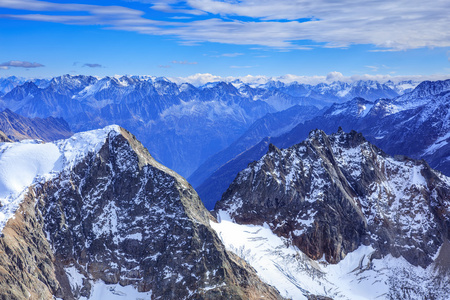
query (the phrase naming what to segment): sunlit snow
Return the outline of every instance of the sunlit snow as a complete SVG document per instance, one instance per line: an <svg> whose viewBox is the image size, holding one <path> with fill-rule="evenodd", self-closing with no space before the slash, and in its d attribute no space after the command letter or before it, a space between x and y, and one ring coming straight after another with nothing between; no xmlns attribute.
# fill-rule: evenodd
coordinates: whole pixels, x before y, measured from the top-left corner
<svg viewBox="0 0 450 300"><path fill-rule="evenodd" d="M62 140L51 143L43 143L39 141L31 140L27 140L15 143L0 143L0 231L3 229L9 219L13 216L29 186L52 178L58 174L63 170L70 170L79 160L84 158L90 152L98 151L104 143L108 135L112 133L117 134L120 130L118 126L112 125L102 129L79 133L66 140Z"/></svg>
<svg viewBox="0 0 450 300"><path fill-rule="evenodd" d="M374 250L371 246L361 246L356 250L350 253L341 261L337 265L329 264L323 259L315 261L307 257L304 253L284 239L274 235L268 226L242 225L234 224L227 212L219 211L218 215L219 223L211 222L211 226L216 231L228 250L233 252L245 260L255 269L262 280L278 289L281 295L289 299L307 299L307 295L312 294L326 296L335 299L365 300L372 299L390 299L389 294L395 286L395 278L401 278L421 290L426 291L428 282L433 276L434 269L432 264L426 269L410 265L403 257L395 258L389 255L381 259L369 259Z"/></svg>

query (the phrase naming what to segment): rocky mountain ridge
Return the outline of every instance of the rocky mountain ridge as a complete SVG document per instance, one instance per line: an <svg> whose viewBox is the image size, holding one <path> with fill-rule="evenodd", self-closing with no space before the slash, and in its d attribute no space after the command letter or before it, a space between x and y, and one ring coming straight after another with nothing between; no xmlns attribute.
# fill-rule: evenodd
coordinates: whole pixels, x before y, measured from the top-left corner
<svg viewBox="0 0 450 300"><path fill-rule="evenodd" d="M354 131L346 133L341 129L336 133L328 136L321 130L312 131L304 142L285 149L280 149L271 144L266 155L240 172L214 209L218 216L233 223L267 228L277 236L282 238L285 244L299 250L300 256L307 255L295 264L304 264L318 270L310 260L339 264L351 253L366 246L372 249L368 259L367 270L391 257L404 262L399 266L393 263L390 268L399 268L399 273L388 275L382 284L387 293L380 298L401 299L426 299L430 297L434 299L445 299L448 289L444 279L448 277L449 260L443 258L450 238L450 179L429 167L426 162L411 159L404 156L391 157L365 140L361 134ZM398 291L412 288L410 278L421 276L423 269L428 270L424 280L435 282L431 286L400 293ZM371 298L370 294L362 294L363 298ZM280 270L290 266L279 265ZM301 291L303 283L297 282ZM430 268L442 272L433 273ZM362 256L360 264L366 259ZM231 237L228 242L233 243Z"/></svg>
<svg viewBox="0 0 450 300"><path fill-rule="evenodd" d="M269 225L275 233L291 238L293 243L314 259L318 259L324 255L327 261L336 262L363 243L377 244L382 255L390 253L395 256L402 255L413 264L425 266L430 263L429 257L434 255L445 238L449 238L450 213L449 209L450 183L448 178L433 170L423 161L417 161L404 157L391 158L379 149L366 141L362 135L353 131L347 134L341 131L328 137L322 130L311 131L308 140L282 151L271 144L268 152L264 157L241 172L216 206L216 210L234 207L227 210L232 218L239 223L253 222L257 224L270 221ZM391 224L392 232L382 232L382 224ZM312 229L304 224L311 221L311 215L316 226ZM412 224L409 220L401 220L399 216L416 219ZM419 235L417 242L412 235ZM409 230L409 235L401 236ZM334 210L327 209L330 205ZM387 242L387 248L383 246Z"/></svg>
<svg viewBox="0 0 450 300"><path fill-rule="evenodd" d="M128 132L116 125L101 130L79 133L66 140L45 144L15 143L1 145L0 171L2 235L0 239L0 295L9 299L48 299L55 297L65 299L101 299L97 296L113 298L118 294L127 297L163 299L282 299L276 290L260 281L253 269L237 256L227 251L209 223L215 220L204 207L196 193L184 178L155 161L144 147ZM17 163L22 155L34 153L36 169L21 168L20 172L5 168L10 164Z"/></svg>

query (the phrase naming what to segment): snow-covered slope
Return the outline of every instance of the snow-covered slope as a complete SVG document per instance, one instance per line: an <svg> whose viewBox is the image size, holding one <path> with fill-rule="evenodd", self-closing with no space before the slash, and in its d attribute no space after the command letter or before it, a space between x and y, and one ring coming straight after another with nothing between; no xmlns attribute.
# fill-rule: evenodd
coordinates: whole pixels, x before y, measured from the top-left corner
<svg viewBox="0 0 450 300"><path fill-rule="evenodd" d="M14 143L0 143L0 232L8 220L13 216L29 187L33 184L47 181L52 179L59 175L63 170L69 171L89 153L97 151L104 143L108 135L119 134L119 126L112 125L99 130L88 132L79 133L66 140L60 140L53 143L47 143L37 140L26 140Z"/></svg>
<svg viewBox="0 0 450 300"><path fill-rule="evenodd" d="M434 263L425 268L411 265L402 257L396 258L389 254L385 257L375 259L371 256L375 253L374 247L362 245L337 264L330 264L323 259L313 260L306 255L296 247L291 245L289 240L274 234L267 225L262 226L238 224L230 220L228 215L224 212L220 212L218 216L220 223L211 222L211 226L215 229L227 248L249 262L256 270L258 275L266 282L276 287L285 298L298 300L307 299L312 295L320 295L335 299L365 300L376 299L445 299L450 290L446 283L450 280L448 273L438 277L439 263ZM435 258L446 256L445 252L450 250L448 244L441 247ZM441 287L435 291L432 287L437 286Z"/></svg>

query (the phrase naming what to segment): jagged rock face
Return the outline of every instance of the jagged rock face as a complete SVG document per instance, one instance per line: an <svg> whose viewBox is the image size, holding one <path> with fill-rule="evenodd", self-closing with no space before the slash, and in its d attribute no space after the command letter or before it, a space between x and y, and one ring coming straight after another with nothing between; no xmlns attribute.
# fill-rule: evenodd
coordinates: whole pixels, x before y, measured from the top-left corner
<svg viewBox="0 0 450 300"><path fill-rule="evenodd" d="M53 295L59 295L61 289L60 284L57 278L57 274L62 271L54 263L54 256L51 248L45 237L42 217L39 212L35 210L35 200L32 190L21 204L13 219L10 219L7 225L2 231L0 239L0 299L16 300L17 299L52 299Z"/></svg>
<svg viewBox="0 0 450 300"><path fill-rule="evenodd" d="M49 262L44 277L53 282L44 282L40 277L27 281L28 289L33 289L33 283L38 281L45 295L53 294L64 299L78 299L83 296L89 298L94 280L101 280L107 284L133 285L141 292L151 291L152 299L258 299L262 297L273 299L280 298L277 291L260 281L252 269L242 260L227 251L208 223L214 219L204 207L196 193L184 178L156 162L147 151L131 134L121 129L119 133L111 130L99 151L90 153L76 161L71 168L66 168L55 178L37 185L33 188L30 201L37 204L35 209L38 237L34 238L38 245L43 245L47 252L41 254L41 248L33 249L32 254L44 255ZM1 238L0 245L10 249L8 229L17 220L10 219L4 229L5 237ZM27 263L12 264L1 267L11 270ZM82 283L71 278L74 272L82 279ZM24 243L20 251L26 251L28 243ZM25 229L22 235L28 236L30 231Z"/></svg>
<svg viewBox="0 0 450 300"><path fill-rule="evenodd" d="M0 131L0 142L12 142L12 141L4 132Z"/></svg>
<svg viewBox="0 0 450 300"><path fill-rule="evenodd" d="M214 209L226 211L237 223L261 225L266 222L275 234L289 239L295 245L313 259L324 257L328 262L337 262L361 245L372 245L377 251L377 256L391 254L395 257L402 256L413 265L428 266L445 239L450 238L450 179L431 169L425 162L401 157L392 158L365 140L362 135L353 131L347 134L341 131L328 137L322 130L311 131L307 140L288 149L281 150L271 145L268 153L240 173Z"/></svg>

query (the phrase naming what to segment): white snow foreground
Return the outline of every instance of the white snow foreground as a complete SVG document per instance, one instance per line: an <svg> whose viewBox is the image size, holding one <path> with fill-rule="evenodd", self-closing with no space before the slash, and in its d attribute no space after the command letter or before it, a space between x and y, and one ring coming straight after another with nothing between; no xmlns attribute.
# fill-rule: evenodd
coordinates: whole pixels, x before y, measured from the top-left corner
<svg viewBox="0 0 450 300"><path fill-rule="evenodd" d="M371 246L361 246L356 250L350 253L341 261L335 265L327 263L324 259L316 261L309 258L296 247L291 245L288 241L273 234L268 225L261 226L249 225L242 225L234 223L226 212L219 210L218 217L219 223L210 222L211 226L217 233L228 250L233 252L245 260L255 269L262 280L278 289L281 295L289 299L306 299L309 294L325 296L335 299L368 300L366 299L391 299L390 294L401 283L408 282L408 284L415 287L419 292L429 289L431 280L435 275L435 270L433 264L425 269L411 265L403 257L395 258L390 255L383 258L370 261L370 257L374 250ZM439 250L435 257L439 255Z"/></svg>
<svg viewBox="0 0 450 300"><path fill-rule="evenodd" d="M123 300L127 299L132 300L150 300L152 295L152 291L146 292L138 292L134 287L130 285L126 286L122 286L119 284L106 284L99 280L95 282L92 282L92 286L91 293L89 298L81 297L77 300ZM82 288L83 279L86 278L77 271L76 267L65 268L66 273L73 291ZM56 297L56 300L63 300L61 299Z"/></svg>
<svg viewBox="0 0 450 300"><path fill-rule="evenodd" d="M90 152L97 152L104 144L108 136L120 134L120 127L116 125L112 125L101 129L86 132L78 133L67 139L48 143L44 143L37 140L27 140L15 143L0 143L0 231L2 231L8 220L13 217L29 187L34 184L44 182L53 178L63 171L69 171Z"/></svg>

